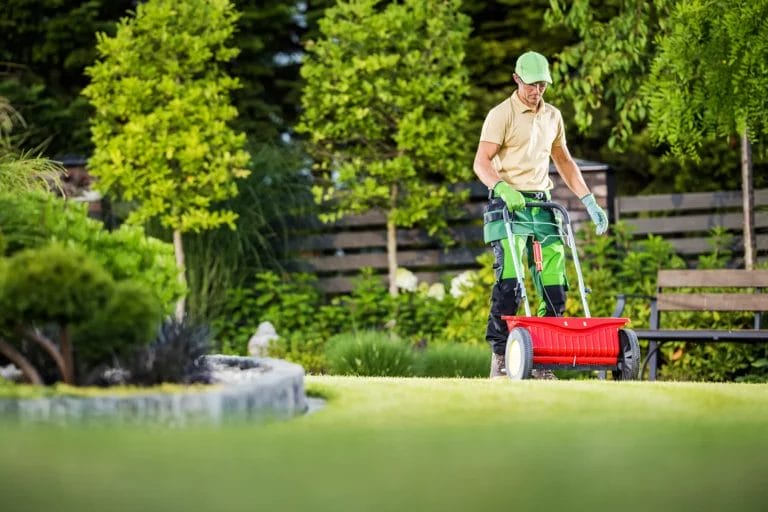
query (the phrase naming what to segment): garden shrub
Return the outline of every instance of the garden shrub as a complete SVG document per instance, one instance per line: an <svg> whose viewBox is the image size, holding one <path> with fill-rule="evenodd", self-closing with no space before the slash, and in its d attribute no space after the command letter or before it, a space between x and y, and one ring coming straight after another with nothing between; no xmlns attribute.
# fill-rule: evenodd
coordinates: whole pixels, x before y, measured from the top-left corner
<svg viewBox="0 0 768 512"><path fill-rule="evenodd" d="M61 214L61 207L65 203L59 200L55 200L52 195L39 192L32 192L16 194L11 194L7 192L0 192L0 230L3 234L5 241L3 255L11 255L23 249L41 246L50 240L50 226L56 216Z"/></svg>
<svg viewBox="0 0 768 512"><path fill-rule="evenodd" d="M38 249L29 249L19 252L9 259L0 302L0 308L7 321L16 321L30 324L52 322L62 325L77 323L87 320L106 305L114 289L114 281L101 265L80 250L56 244L52 244Z"/></svg>
<svg viewBox="0 0 768 512"><path fill-rule="evenodd" d="M368 376L382 376L395 377L412 375L412 370L415 359L413 351L409 345L398 338L392 337L387 332L375 331L342 332L328 340L326 351L329 369L332 374L343 375Z"/></svg>
<svg viewBox="0 0 768 512"><path fill-rule="evenodd" d="M115 359L119 359L141 345L145 345L152 341L162 321L162 310L158 299L140 283L129 279L116 283L114 291L103 309L97 311L91 319L83 324L75 327L73 334L73 339L78 352L78 362L86 368L109 363Z"/></svg>
<svg viewBox="0 0 768 512"><path fill-rule="evenodd" d="M53 244L36 249L28 249L18 252L8 260L6 273L0 291L0 321L6 330L13 333L12 341L20 347L23 352L16 357L31 361L26 355L25 342L32 344L45 353L55 362L59 378L70 384L75 384L76 376L73 343L70 335L72 326L89 319L106 304L114 288L114 283L110 275L98 264L81 251L58 244ZM37 384L42 380L39 370L28 370L26 377ZM40 328L49 327L52 331L52 336Z"/></svg>
<svg viewBox="0 0 768 512"><path fill-rule="evenodd" d="M11 255L24 249L40 247L53 241L79 248L100 263L112 276L114 280L132 279L141 283L155 294L167 312L172 311L176 300L184 293L184 287L178 281L178 272L172 245L145 235L142 228L134 226L123 226L113 231L106 230L101 222L88 217L86 204L63 200L50 194L39 192L31 192L20 194L0 193L0 230L7 241L5 255Z"/></svg>
<svg viewBox="0 0 768 512"><path fill-rule="evenodd" d="M426 350L421 351L417 354L415 363L414 374L421 377L459 377L468 378L487 377L491 352L488 347L484 346L454 343L450 344L429 346Z"/></svg>

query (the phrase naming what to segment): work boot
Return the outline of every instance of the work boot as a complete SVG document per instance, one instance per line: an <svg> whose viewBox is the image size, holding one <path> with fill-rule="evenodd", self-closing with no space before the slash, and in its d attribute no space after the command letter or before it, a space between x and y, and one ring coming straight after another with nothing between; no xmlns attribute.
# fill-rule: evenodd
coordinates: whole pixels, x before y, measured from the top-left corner
<svg viewBox="0 0 768 512"><path fill-rule="evenodd" d="M505 356L492 353L490 373L490 378L493 379L502 378L506 377L505 360Z"/></svg>
<svg viewBox="0 0 768 512"><path fill-rule="evenodd" d="M558 379L551 369L537 369L535 368L531 370L531 376L533 379L544 380L558 380Z"/></svg>

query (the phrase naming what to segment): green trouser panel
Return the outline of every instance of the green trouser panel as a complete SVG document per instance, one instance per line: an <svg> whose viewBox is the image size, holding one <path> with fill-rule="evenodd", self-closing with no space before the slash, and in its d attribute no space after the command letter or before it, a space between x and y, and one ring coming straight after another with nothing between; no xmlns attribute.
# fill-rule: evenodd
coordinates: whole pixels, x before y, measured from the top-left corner
<svg viewBox="0 0 768 512"><path fill-rule="evenodd" d="M544 298L544 286L561 286L566 290L568 289L565 271L565 249L561 239L559 222L551 211L538 208L528 208L514 212L513 228L514 249L522 266L527 264L539 297ZM515 270L509 240L505 238L500 241L503 252L503 262L501 268L497 268L496 280L518 278ZM532 247L534 238L540 241L542 256L542 272L536 271ZM546 304L543 299L539 305L537 313L542 316L546 310ZM527 252L527 260L522 259Z"/></svg>

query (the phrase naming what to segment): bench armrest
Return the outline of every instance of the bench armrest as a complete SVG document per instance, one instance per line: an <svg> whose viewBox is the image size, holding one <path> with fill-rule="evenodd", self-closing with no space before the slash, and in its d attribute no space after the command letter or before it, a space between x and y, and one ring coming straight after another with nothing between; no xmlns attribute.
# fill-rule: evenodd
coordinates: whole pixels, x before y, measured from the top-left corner
<svg viewBox="0 0 768 512"><path fill-rule="evenodd" d="M641 294L616 294L616 306L612 315L614 317L620 317L624 310L628 299L642 299L650 301L652 303L656 301L656 296Z"/></svg>

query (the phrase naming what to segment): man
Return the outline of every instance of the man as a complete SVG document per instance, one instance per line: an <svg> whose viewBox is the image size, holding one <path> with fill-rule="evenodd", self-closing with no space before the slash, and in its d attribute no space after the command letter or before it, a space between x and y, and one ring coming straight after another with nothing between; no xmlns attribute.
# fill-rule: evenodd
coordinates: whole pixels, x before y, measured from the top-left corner
<svg viewBox="0 0 768 512"><path fill-rule="evenodd" d="M494 218L497 229L485 224L485 242L490 242L495 256L496 281L492 291L486 338L492 349L490 378L505 376L504 359L508 330L502 315L515 315L520 304L517 277L511 257L511 248L497 216L488 218L506 205L512 216L515 232L530 236L515 237L515 249L521 262L525 245L530 246L532 236L540 242L543 264L542 269L533 276L537 290L543 299L538 312L540 316L561 316L565 310L566 289L564 244L557 234L554 212L544 209L526 207L526 201L547 201L554 184L549 177L550 156L568 188L581 199L596 227L597 234L603 234L609 225L606 214L597 204L567 148L562 116L559 110L543 101L543 94L552 81L547 60L543 55L529 51L518 57L513 77L518 87L509 98L489 111L484 123L473 167L478 178L488 187L490 200L485 219ZM534 378L556 378L551 371L534 370Z"/></svg>

